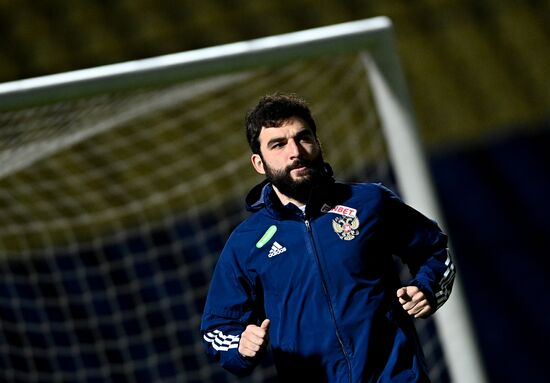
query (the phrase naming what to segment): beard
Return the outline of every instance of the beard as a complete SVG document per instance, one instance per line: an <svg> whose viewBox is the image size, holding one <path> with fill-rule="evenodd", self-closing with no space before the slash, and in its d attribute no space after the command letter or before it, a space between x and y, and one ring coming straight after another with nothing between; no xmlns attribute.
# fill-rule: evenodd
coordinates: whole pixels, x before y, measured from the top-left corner
<svg viewBox="0 0 550 383"><path fill-rule="evenodd" d="M281 193L290 198L298 201L304 203L308 202L312 188L320 184L325 177L323 154L319 154L316 158L312 160L298 159L288 166L281 170L274 169L270 167L264 162L264 167L267 180L278 189ZM301 172L299 178L295 179L291 176L291 171L301 167L307 168Z"/></svg>

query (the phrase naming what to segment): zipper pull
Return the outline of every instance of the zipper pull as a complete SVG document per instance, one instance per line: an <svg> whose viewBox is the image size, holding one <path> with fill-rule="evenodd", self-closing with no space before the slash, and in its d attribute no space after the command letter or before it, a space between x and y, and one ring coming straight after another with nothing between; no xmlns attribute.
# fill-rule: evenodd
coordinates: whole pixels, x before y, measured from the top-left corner
<svg viewBox="0 0 550 383"><path fill-rule="evenodd" d="M310 222L308 219L304 219L306 220L304 221L308 232L311 231L311 227Z"/></svg>

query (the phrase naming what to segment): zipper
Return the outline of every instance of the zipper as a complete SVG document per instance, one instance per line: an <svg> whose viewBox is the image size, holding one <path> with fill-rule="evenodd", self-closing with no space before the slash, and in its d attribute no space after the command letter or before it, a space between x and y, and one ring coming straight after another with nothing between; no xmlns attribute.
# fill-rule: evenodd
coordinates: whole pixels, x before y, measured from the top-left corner
<svg viewBox="0 0 550 383"><path fill-rule="evenodd" d="M314 258L315 258L319 270L322 287L327 299L329 310L334 326L335 334L347 363L348 369L348 373L349 381L352 382L351 365L350 359L345 349L345 347L338 329L337 324L336 317L334 309L329 293L323 270L316 246L312 231L311 223L308 218L304 218L305 225L307 230L308 236L312 246Z"/></svg>

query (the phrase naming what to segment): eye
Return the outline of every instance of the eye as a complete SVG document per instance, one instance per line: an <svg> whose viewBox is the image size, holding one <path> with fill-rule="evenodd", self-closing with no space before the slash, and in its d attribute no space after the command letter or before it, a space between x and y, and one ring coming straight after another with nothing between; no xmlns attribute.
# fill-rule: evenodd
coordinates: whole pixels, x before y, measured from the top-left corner
<svg viewBox="0 0 550 383"><path fill-rule="evenodd" d="M300 142L308 143L312 143L315 141L313 135L309 132L305 132L298 137L298 138Z"/></svg>

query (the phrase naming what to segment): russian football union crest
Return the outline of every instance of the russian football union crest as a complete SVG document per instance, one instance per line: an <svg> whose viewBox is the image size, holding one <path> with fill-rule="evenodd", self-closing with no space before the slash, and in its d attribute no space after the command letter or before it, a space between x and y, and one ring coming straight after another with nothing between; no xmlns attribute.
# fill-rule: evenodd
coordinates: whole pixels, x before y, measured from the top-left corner
<svg viewBox="0 0 550 383"><path fill-rule="evenodd" d="M358 218L356 217L340 216L332 219L332 225L335 232L339 237L340 239L348 241L354 239L359 233L358 229L360 224Z"/></svg>

